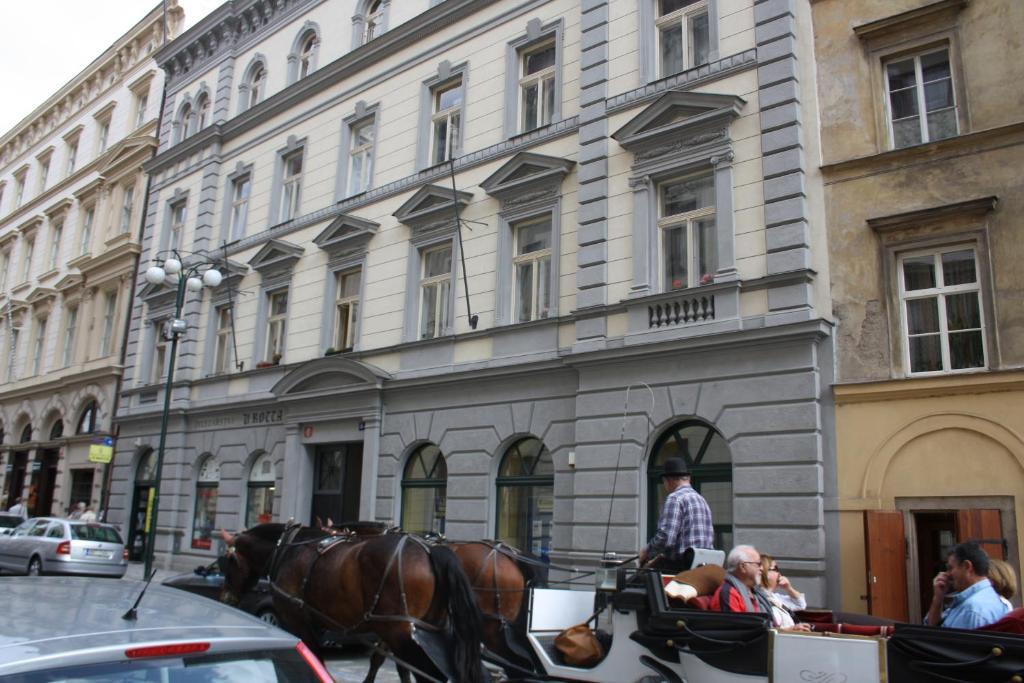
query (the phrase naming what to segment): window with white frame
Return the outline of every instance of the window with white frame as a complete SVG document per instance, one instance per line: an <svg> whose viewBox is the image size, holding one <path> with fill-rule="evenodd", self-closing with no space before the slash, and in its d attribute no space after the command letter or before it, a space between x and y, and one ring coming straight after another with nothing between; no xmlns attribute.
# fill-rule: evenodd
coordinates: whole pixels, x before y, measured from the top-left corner
<svg viewBox="0 0 1024 683"><path fill-rule="evenodd" d="M191 104L186 103L181 110L178 123L178 140L179 142L189 137L192 133L191 127L192 125L192 109Z"/></svg>
<svg viewBox="0 0 1024 683"><path fill-rule="evenodd" d="M78 322L78 306L69 306L66 310L64 344L62 354L62 367L69 367L74 361L75 342Z"/></svg>
<svg viewBox="0 0 1024 683"><path fill-rule="evenodd" d="M15 187L14 192L14 209L20 208L24 199L24 193L27 175L27 169L22 171L14 176Z"/></svg>
<svg viewBox="0 0 1024 683"><path fill-rule="evenodd" d="M248 215L248 206L251 189L251 179L249 175L245 175L232 180L232 199L230 219L230 232L231 240L237 240L245 235Z"/></svg>
<svg viewBox="0 0 1024 683"><path fill-rule="evenodd" d="M268 307L266 341L264 362L278 363L283 356L285 348L285 341L288 306L288 299L289 291L284 290L268 293L267 305Z"/></svg>
<svg viewBox="0 0 1024 683"><path fill-rule="evenodd" d="M182 245L182 241L187 217L187 202L183 200L172 204L170 208L171 215L170 216L169 235L167 247L171 251L180 249Z"/></svg>
<svg viewBox="0 0 1024 683"><path fill-rule="evenodd" d="M680 178L664 182L659 187L659 228L661 243L663 292L694 287L711 283L717 268L715 211L714 176L710 174Z"/></svg>
<svg viewBox="0 0 1024 683"><path fill-rule="evenodd" d="M292 219L299 215L300 203L300 195L303 165L303 152L301 150L285 156L282 161L283 165L281 184L281 195L279 217L279 222L284 222Z"/></svg>
<svg viewBox="0 0 1024 683"><path fill-rule="evenodd" d="M72 175L76 169L77 158L79 143L79 137L77 136L67 141L67 160L65 172L66 177Z"/></svg>
<svg viewBox="0 0 1024 683"><path fill-rule="evenodd" d="M893 148L900 148L956 136L959 132L953 80L948 47L923 51L918 54L896 58L886 62L885 71L890 138Z"/></svg>
<svg viewBox="0 0 1024 683"><path fill-rule="evenodd" d="M108 355L112 352L115 324L117 295L116 291L104 293L104 311L102 325L102 330L99 353L100 357L104 357Z"/></svg>
<svg viewBox="0 0 1024 683"><path fill-rule="evenodd" d="M42 193L46 189L50 170L50 155L47 155L39 160L39 164L38 193Z"/></svg>
<svg viewBox="0 0 1024 683"><path fill-rule="evenodd" d="M358 313L361 277L361 269L357 268L336 273L335 332L333 346L336 350L349 350L354 347Z"/></svg>
<svg viewBox="0 0 1024 683"><path fill-rule="evenodd" d="M663 78L708 62L710 42L708 0L656 0L657 14L656 22L658 77Z"/></svg>
<svg viewBox="0 0 1024 683"><path fill-rule="evenodd" d="M550 302L552 243L552 223L550 215L513 224L514 257L513 262L515 282L513 307L517 322L525 322L546 318L550 315Z"/></svg>
<svg viewBox="0 0 1024 683"><path fill-rule="evenodd" d="M368 7L365 17L365 21L362 39L362 44L365 44L382 34L384 30L385 14L385 7L382 0L374 0Z"/></svg>
<svg viewBox="0 0 1024 683"><path fill-rule="evenodd" d="M34 236L26 238L23 256L22 282L28 282L31 274L32 261L34 257L35 240Z"/></svg>
<svg viewBox="0 0 1024 683"><path fill-rule="evenodd" d="M122 202L119 226L119 233L130 233L134 201L134 186L128 185L123 188L122 193Z"/></svg>
<svg viewBox="0 0 1024 683"><path fill-rule="evenodd" d="M434 88L432 92L433 105L431 142L432 146L431 163L438 164L452 159L460 153L460 133L463 96L462 78L458 77Z"/></svg>
<svg viewBox="0 0 1024 683"><path fill-rule="evenodd" d="M905 360L911 374L965 371L986 367L985 334L977 255L972 246L957 246L902 255L899 259L899 289L904 328Z"/></svg>
<svg viewBox="0 0 1024 683"><path fill-rule="evenodd" d="M248 83L249 87L247 97L247 108L251 108L260 102L263 96L266 80L266 71L262 64L257 64L252 70Z"/></svg>
<svg viewBox="0 0 1024 683"><path fill-rule="evenodd" d="M450 245L424 250L421 257L422 271L420 283L421 297L420 324L420 339L429 339L443 335L448 328L451 316L450 307L450 292L452 268L452 249Z"/></svg>
<svg viewBox="0 0 1024 683"><path fill-rule="evenodd" d="M0 253L0 289L7 290L11 259L11 250L8 249Z"/></svg>
<svg viewBox="0 0 1024 683"><path fill-rule="evenodd" d="M50 256L48 266L50 270L57 268L60 262L60 256L61 244L63 233L63 219L58 219L53 222L51 233Z"/></svg>
<svg viewBox="0 0 1024 683"><path fill-rule="evenodd" d="M525 50L520 55L520 64L521 72L519 84L520 96L520 132L526 132L551 123L555 109L555 85L556 47L554 41Z"/></svg>
<svg viewBox="0 0 1024 683"><path fill-rule="evenodd" d="M42 372L46 337L47 317L41 317L36 319L35 323L36 331L35 346L32 369L32 374L37 375Z"/></svg>
<svg viewBox="0 0 1024 683"><path fill-rule="evenodd" d="M167 341L164 335L165 320L153 323L154 345L153 360L151 366L151 383L156 384L160 383L166 372L167 358Z"/></svg>
<svg viewBox="0 0 1024 683"><path fill-rule="evenodd" d="M232 326L232 313L230 305L217 306L215 310L216 324L216 333L214 361L214 373L223 374L228 372L232 363L232 340L231 336Z"/></svg>
<svg viewBox="0 0 1024 683"><path fill-rule="evenodd" d="M101 154L105 152L107 148L109 140L110 124L111 124L109 117L102 120L98 121L97 148L97 153Z"/></svg>
<svg viewBox="0 0 1024 683"><path fill-rule="evenodd" d="M271 454L263 453L253 462L248 481L246 507L246 529L259 524L271 522L273 518L273 507L276 479Z"/></svg>
<svg viewBox="0 0 1024 683"><path fill-rule="evenodd" d="M209 124L210 120L211 103L208 95L204 92L199 95L196 100L195 123L194 132L198 132L202 130Z"/></svg>
<svg viewBox="0 0 1024 683"><path fill-rule="evenodd" d="M95 213L95 206L89 206L83 209L82 225L79 244L79 253L83 255L89 253L92 237L92 231Z"/></svg>
<svg viewBox="0 0 1024 683"><path fill-rule="evenodd" d="M348 175L348 195L353 196L369 189L372 176L375 124L373 117L356 123L351 126L350 138L351 142Z"/></svg>
<svg viewBox="0 0 1024 683"><path fill-rule="evenodd" d="M135 119L135 129L142 127L145 123L148 103L148 85L147 89L137 93L136 95L135 110L136 114Z"/></svg>
<svg viewBox="0 0 1024 683"><path fill-rule="evenodd" d="M317 37L315 33L311 31L303 38L300 48L298 59L298 78L301 79L309 75L313 69L313 63L317 42Z"/></svg>

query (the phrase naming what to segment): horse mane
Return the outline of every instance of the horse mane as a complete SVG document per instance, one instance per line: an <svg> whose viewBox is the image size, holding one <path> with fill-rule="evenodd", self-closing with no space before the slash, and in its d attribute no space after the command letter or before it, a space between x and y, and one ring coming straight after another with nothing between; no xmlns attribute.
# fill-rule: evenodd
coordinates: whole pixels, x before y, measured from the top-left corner
<svg viewBox="0 0 1024 683"><path fill-rule="evenodd" d="M283 523L270 522L259 524L241 532L252 537L256 540L276 543L283 533L286 527Z"/></svg>

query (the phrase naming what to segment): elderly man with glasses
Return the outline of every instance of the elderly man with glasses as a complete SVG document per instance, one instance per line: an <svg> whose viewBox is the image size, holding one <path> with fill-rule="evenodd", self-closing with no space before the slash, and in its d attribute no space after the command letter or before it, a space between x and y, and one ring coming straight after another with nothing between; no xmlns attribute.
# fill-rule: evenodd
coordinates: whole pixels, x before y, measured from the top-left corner
<svg viewBox="0 0 1024 683"><path fill-rule="evenodd" d="M733 612L753 612L771 614L771 606L761 592L755 589L760 585L762 570L760 553L754 547L747 545L738 545L731 550L727 556L725 581L713 595L710 607L712 611Z"/></svg>

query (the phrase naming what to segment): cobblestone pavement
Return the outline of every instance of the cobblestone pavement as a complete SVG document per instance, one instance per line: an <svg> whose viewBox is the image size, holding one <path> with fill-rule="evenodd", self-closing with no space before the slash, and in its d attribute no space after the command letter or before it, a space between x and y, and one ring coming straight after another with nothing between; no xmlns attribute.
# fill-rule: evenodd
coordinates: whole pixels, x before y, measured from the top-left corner
<svg viewBox="0 0 1024 683"><path fill-rule="evenodd" d="M367 653L360 649L348 649L330 653L325 660L325 666L338 683L359 683L363 681L369 668L369 658ZM388 661L377 674L376 680L380 683L398 683L399 678L393 662Z"/></svg>

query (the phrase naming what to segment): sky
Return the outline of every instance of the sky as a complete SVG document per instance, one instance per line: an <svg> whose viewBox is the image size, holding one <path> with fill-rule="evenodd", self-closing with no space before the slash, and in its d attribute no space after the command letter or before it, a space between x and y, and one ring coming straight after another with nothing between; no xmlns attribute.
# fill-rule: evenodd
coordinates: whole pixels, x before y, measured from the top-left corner
<svg viewBox="0 0 1024 683"><path fill-rule="evenodd" d="M73 78L116 40L145 16L161 0L0 0L0 99L0 136L6 133L50 96ZM185 28L192 25L222 4L225 0L177 0L185 12Z"/></svg>

